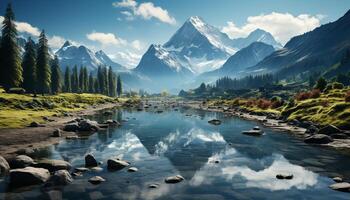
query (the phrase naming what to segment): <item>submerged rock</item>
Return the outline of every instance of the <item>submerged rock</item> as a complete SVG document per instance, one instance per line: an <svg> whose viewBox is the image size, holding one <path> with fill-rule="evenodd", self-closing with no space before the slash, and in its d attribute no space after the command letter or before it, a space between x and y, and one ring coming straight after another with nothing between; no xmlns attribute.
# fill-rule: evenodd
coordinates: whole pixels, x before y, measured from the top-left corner
<svg viewBox="0 0 350 200"><path fill-rule="evenodd" d="M327 144L331 142L333 142L333 140L330 136L322 134L316 134L314 135L313 135L309 137L307 137L304 141L305 143L320 144Z"/></svg>
<svg viewBox="0 0 350 200"><path fill-rule="evenodd" d="M19 155L14 158L14 159L10 161L10 164L11 168L15 169L18 168L23 168L33 165L35 163L33 159L31 157L24 155Z"/></svg>
<svg viewBox="0 0 350 200"><path fill-rule="evenodd" d="M43 183L47 181L50 177L50 173L47 169L30 167L25 167L27 168L16 169L10 170L10 174L9 179L10 184L14 186L23 186L37 184Z"/></svg>
<svg viewBox="0 0 350 200"><path fill-rule="evenodd" d="M220 125L221 123L221 121L217 119L211 119L213 120L209 120L208 123L215 125Z"/></svg>
<svg viewBox="0 0 350 200"><path fill-rule="evenodd" d="M330 188L334 190L346 192L350 192L350 183L344 182L340 182L342 183L336 183L329 186Z"/></svg>
<svg viewBox="0 0 350 200"><path fill-rule="evenodd" d="M343 179L340 177L335 177L334 176L333 181L338 183L343 182Z"/></svg>
<svg viewBox="0 0 350 200"><path fill-rule="evenodd" d="M168 177L165 179L165 183L169 183L173 184L174 183L178 183L184 180L184 179L181 175L177 175L175 176Z"/></svg>
<svg viewBox="0 0 350 200"><path fill-rule="evenodd" d="M85 157L85 166L88 167L94 167L98 166L98 164L95 158L92 154L87 154Z"/></svg>
<svg viewBox="0 0 350 200"><path fill-rule="evenodd" d="M98 123L95 121L87 120L83 120L78 123L79 127L78 130L81 131L98 131L99 129Z"/></svg>
<svg viewBox="0 0 350 200"><path fill-rule="evenodd" d="M151 184L147 187L154 189L154 188L158 188L159 186L159 184Z"/></svg>
<svg viewBox="0 0 350 200"><path fill-rule="evenodd" d="M77 172L85 172L90 171L90 169L83 167L77 167L79 168L75 168L74 171Z"/></svg>
<svg viewBox="0 0 350 200"><path fill-rule="evenodd" d="M139 170L135 167L130 167L128 170L128 172L137 172Z"/></svg>
<svg viewBox="0 0 350 200"><path fill-rule="evenodd" d="M10 169L10 167L8 163L5 158L4 159L1 155L0 157L0 176L6 175L9 171Z"/></svg>
<svg viewBox="0 0 350 200"><path fill-rule="evenodd" d="M66 124L63 130L69 132L75 132L79 130L79 126L77 122L72 123Z"/></svg>
<svg viewBox="0 0 350 200"><path fill-rule="evenodd" d="M67 170L59 170L57 171L50 177L49 182L56 186L59 185L67 185L73 182L73 178L72 177Z"/></svg>
<svg viewBox="0 0 350 200"><path fill-rule="evenodd" d="M63 160L56 160L44 159L39 161L33 166L47 169L51 172L61 170L69 170L71 168L71 164Z"/></svg>
<svg viewBox="0 0 350 200"><path fill-rule="evenodd" d="M52 134L52 137L61 137L62 135L61 130L59 129L55 129Z"/></svg>
<svg viewBox="0 0 350 200"><path fill-rule="evenodd" d="M103 122L103 124L107 124L113 126L120 126L120 123L119 122L115 120L109 119L110 120L105 120L107 121Z"/></svg>
<svg viewBox="0 0 350 200"><path fill-rule="evenodd" d="M119 170L124 168L125 167L129 166L129 163L125 161L116 159L110 159L107 161L108 169L115 170Z"/></svg>
<svg viewBox="0 0 350 200"><path fill-rule="evenodd" d="M88 180L88 181L93 184L99 184L106 181L105 179L99 176L95 176L91 178Z"/></svg>

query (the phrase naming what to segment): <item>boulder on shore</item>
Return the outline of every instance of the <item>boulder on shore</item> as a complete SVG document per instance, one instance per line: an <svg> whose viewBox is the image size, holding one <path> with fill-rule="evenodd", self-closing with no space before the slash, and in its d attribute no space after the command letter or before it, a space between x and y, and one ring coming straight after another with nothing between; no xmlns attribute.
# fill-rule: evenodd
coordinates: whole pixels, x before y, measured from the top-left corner
<svg viewBox="0 0 350 200"><path fill-rule="evenodd" d="M95 158L92 154L87 154L85 157L85 167L94 167L98 166L98 164Z"/></svg>
<svg viewBox="0 0 350 200"><path fill-rule="evenodd" d="M0 157L0 176L5 175L9 172L10 168L10 167L7 161L6 160L6 159L1 156Z"/></svg>
<svg viewBox="0 0 350 200"><path fill-rule="evenodd" d="M110 159L107 161L108 169L113 170L119 170L124 168L125 167L129 166L129 163L125 161L116 159Z"/></svg>
<svg viewBox="0 0 350 200"><path fill-rule="evenodd" d="M168 177L165 179L165 183L172 183L170 184L178 183L184 180L184 177L180 176L182 175L177 175L175 176Z"/></svg>
<svg viewBox="0 0 350 200"><path fill-rule="evenodd" d="M36 167L48 169L51 173L52 172L60 170L69 170L71 168L71 164L63 160L55 160L45 159L37 162L34 166Z"/></svg>
<svg viewBox="0 0 350 200"><path fill-rule="evenodd" d="M52 137L61 137L62 135L61 130L59 129L55 129L52 134Z"/></svg>
<svg viewBox="0 0 350 200"><path fill-rule="evenodd" d="M10 161L10 165L12 169L20 168L24 168L32 165L35 163L33 159L31 157L24 155L19 155L17 156L13 159Z"/></svg>
<svg viewBox="0 0 350 200"><path fill-rule="evenodd" d="M99 184L106 181L105 179L99 176L95 176L91 178L88 180L88 181L93 184Z"/></svg>
<svg viewBox="0 0 350 200"><path fill-rule="evenodd" d="M50 178L50 174L48 170L47 169L30 167L25 167L27 168L16 169L10 170L9 181L11 185L16 186L24 186L29 185L40 184L45 182Z"/></svg>
<svg viewBox="0 0 350 200"><path fill-rule="evenodd" d="M319 128L318 134L323 134L328 135L340 133L344 132L337 127L333 125L328 125L324 127L320 129Z"/></svg>
<svg viewBox="0 0 350 200"><path fill-rule="evenodd" d="M322 134L316 134L314 135L313 135L309 137L307 137L304 141L305 143L320 144L327 144L331 142L333 142L333 140L330 136Z"/></svg>
<svg viewBox="0 0 350 200"><path fill-rule="evenodd" d="M79 126L77 122L73 122L73 123L68 124L67 123L63 129L64 131L71 132L75 132L79 130Z"/></svg>
<svg viewBox="0 0 350 200"><path fill-rule="evenodd" d="M95 121L87 120L83 120L78 123L79 127L78 130L81 131L98 131L99 129L98 123Z"/></svg>

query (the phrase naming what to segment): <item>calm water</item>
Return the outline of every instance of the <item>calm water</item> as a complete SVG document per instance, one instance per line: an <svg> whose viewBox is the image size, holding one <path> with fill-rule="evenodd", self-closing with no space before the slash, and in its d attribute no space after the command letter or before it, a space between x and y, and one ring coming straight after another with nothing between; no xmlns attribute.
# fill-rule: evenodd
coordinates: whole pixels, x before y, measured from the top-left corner
<svg viewBox="0 0 350 200"><path fill-rule="evenodd" d="M93 153L99 161L104 161L102 172L86 172L83 177L77 177L71 185L49 192L42 192L41 186L35 186L9 190L3 180L0 183L0 199L46 199L50 198L75 199L172 199L292 199L350 199L350 194L329 190L328 186L333 183L331 177L339 175L350 178L350 156L345 153L341 153L328 149L307 145L288 134L264 129L266 134L261 137L253 137L241 134L241 131L250 129L258 123L234 118L226 118L223 114L181 109L178 111L168 110L162 113L129 111L116 111L113 118L128 120L119 128L113 128L93 134L79 140L64 141L56 145L38 152L36 158L47 157L69 161L75 167L84 166L84 154ZM140 171L131 174L125 169L115 172L109 172L106 168L106 159L117 156L128 161ZM164 183L164 178L180 173L186 180L180 183L170 185ZM86 180L95 175L103 176L107 181L99 185L92 185ZM292 180L278 180L274 177L279 173L295 175ZM223 123L219 126L209 125L207 121L214 118L222 119ZM148 184L159 183L159 189L149 189ZM107 118L96 115L95 120L102 121Z"/></svg>

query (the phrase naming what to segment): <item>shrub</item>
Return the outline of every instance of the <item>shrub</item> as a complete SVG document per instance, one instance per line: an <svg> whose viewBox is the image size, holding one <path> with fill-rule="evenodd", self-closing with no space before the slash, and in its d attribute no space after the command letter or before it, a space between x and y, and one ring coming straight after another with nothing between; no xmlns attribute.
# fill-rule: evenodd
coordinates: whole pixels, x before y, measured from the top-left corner
<svg viewBox="0 0 350 200"><path fill-rule="evenodd" d="M277 108L283 106L284 102L280 97L276 96L275 96L271 98L271 108Z"/></svg>
<svg viewBox="0 0 350 200"><path fill-rule="evenodd" d="M257 104L257 107L263 109L269 109L267 108L271 107L272 104L271 101L263 99L259 99L256 104Z"/></svg>
<svg viewBox="0 0 350 200"><path fill-rule="evenodd" d="M297 94L296 93L295 99L299 101L305 100L310 98L310 93L308 92L301 92Z"/></svg>
<svg viewBox="0 0 350 200"><path fill-rule="evenodd" d="M350 102L350 91L348 91L345 96L345 102Z"/></svg>
<svg viewBox="0 0 350 200"><path fill-rule="evenodd" d="M315 89L311 91L310 94L310 98L319 98L321 94L320 90L316 89Z"/></svg>
<svg viewBox="0 0 350 200"><path fill-rule="evenodd" d="M288 108L295 106L295 102L294 98L289 98L287 105L287 107L290 107Z"/></svg>
<svg viewBox="0 0 350 200"><path fill-rule="evenodd" d="M332 88L335 89L343 89L344 87L344 85L343 84L338 82L334 82L332 85Z"/></svg>
<svg viewBox="0 0 350 200"><path fill-rule="evenodd" d="M315 88L316 89L320 89L318 90L322 91L326 88L327 84L327 81L324 77L320 77L317 82Z"/></svg>

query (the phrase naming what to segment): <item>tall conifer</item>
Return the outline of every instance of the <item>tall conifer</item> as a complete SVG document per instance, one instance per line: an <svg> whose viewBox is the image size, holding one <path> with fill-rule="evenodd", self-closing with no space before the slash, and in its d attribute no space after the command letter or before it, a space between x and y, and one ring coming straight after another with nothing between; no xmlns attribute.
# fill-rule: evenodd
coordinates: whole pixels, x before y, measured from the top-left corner
<svg viewBox="0 0 350 200"><path fill-rule="evenodd" d="M35 45L33 40L29 37L27 42L25 46L25 51L22 62L23 74L23 87L27 92L32 93L36 93L36 85L37 87L36 80L36 60Z"/></svg>
<svg viewBox="0 0 350 200"><path fill-rule="evenodd" d="M38 92L42 94L49 93L50 89L51 75L49 64L48 42L47 38L46 37L44 29L40 34L39 39L39 45L37 55L37 88Z"/></svg>
<svg viewBox="0 0 350 200"><path fill-rule="evenodd" d="M54 94L59 94L57 93L61 92L61 73L59 65L59 62L57 57L56 55L52 63L51 68L51 93Z"/></svg>
<svg viewBox="0 0 350 200"><path fill-rule="evenodd" d="M71 91L72 93L71 84L71 78L70 69L67 65L65 72L64 79L64 92L70 93Z"/></svg>

